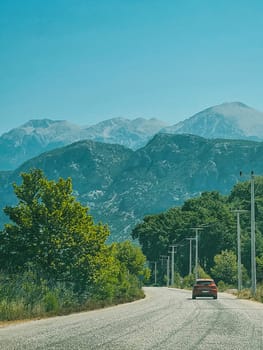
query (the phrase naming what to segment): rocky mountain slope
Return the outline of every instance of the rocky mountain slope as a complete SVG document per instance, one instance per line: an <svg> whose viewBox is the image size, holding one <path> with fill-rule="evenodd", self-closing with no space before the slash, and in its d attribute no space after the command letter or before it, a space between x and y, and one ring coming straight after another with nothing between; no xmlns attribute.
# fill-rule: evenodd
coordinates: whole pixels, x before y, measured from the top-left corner
<svg viewBox="0 0 263 350"><path fill-rule="evenodd" d="M185 133L189 134L193 134L207 138L241 139L258 140L259 141L263 140L263 113L238 102L226 103L206 109L183 121L170 127L166 127L165 123L155 119L148 119L138 118L134 120L119 118L110 119L88 127L81 127L77 125L71 124L66 121L58 121L46 119L40 120L32 120L27 123L4 134L0 138L0 170L13 170L23 163L23 162L44 152L82 140L90 140L108 143L123 145L134 150L141 148L156 134L160 132L166 133L179 134Z"/></svg>
<svg viewBox="0 0 263 350"><path fill-rule="evenodd" d="M96 221L101 221L109 224L112 233L110 238L112 241L128 239L133 226L146 215L160 212L183 203L188 198L197 195L204 191L216 190L227 194L239 179L239 171L242 170L244 174L250 174L251 169L258 175L263 173L263 143L251 141L212 139L206 139L198 136L186 135L158 134L144 147L134 151L119 145L102 143L91 141L81 141L43 154L25 163L13 172L1 172L0 177L0 207L15 203L15 198L12 191L12 182L19 183L21 171L27 171L31 168L41 168L50 179L72 177L74 192L80 202L89 206L90 210ZM6 221L2 214L1 223Z"/></svg>
<svg viewBox="0 0 263 350"><path fill-rule="evenodd" d="M152 137L162 129L167 124L163 122L153 118L148 120L143 118L139 118L132 120L121 118L115 118L113 119L107 120L85 129L85 133L86 139L102 142L109 143L114 143L118 144L123 145L134 150L143 147L149 140Z"/></svg>
<svg viewBox="0 0 263 350"><path fill-rule="evenodd" d="M66 121L59 121L46 119L38 120L32 120L27 123L4 134L0 138L0 170L10 170L14 169L29 159L47 151L70 144L77 141L89 139L90 140L121 144L130 148L136 149L145 145L150 138L166 125L164 123L155 119L148 120L141 118L132 120L121 118L114 118L89 127L81 127L77 125L71 124Z"/></svg>
<svg viewBox="0 0 263 350"><path fill-rule="evenodd" d="M256 110L240 102L234 102L230 103L226 103L206 109L179 123L163 129L162 132L173 133L186 133L198 135L207 138L243 139L258 140L263 140L263 113Z"/></svg>

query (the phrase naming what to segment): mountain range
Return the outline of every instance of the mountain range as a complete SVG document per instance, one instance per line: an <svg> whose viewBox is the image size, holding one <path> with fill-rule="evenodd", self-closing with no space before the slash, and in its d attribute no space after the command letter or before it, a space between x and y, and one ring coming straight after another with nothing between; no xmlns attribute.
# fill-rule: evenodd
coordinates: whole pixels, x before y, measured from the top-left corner
<svg viewBox="0 0 263 350"><path fill-rule="evenodd" d="M96 222L100 221L109 224L111 231L110 241L119 241L129 238L132 228L146 215L162 212L172 207L180 205L187 199L198 195L202 192L216 190L226 195L239 180L240 169L245 174L250 174L252 169L256 175L263 174L263 142L243 140L209 139L198 136L185 134L174 134L158 133L145 146L135 151L120 145L97 142L89 140L81 141L44 153L26 162L14 171L0 173L0 209L6 205L13 205L17 202L13 192L12 183L20 183L20 172L26 172L32 168L41 168L49 179L72 178L74 193L81 203L88 206ZM1 223L6 222L6 218L2 214Z"/></svg>
<svg viewBox="0 0 263 350"><path fill-rule="evenodd" d="M64 121L46 119L38 120L31 120L25 124L6 133L0 137L0 170L13 170L27 160L44 152L64 146L80 140L91 140L115 144L120 144L132 149L137 149L145 145L151 137L160 131L166 124L153 118L148 120L141 118L132 120L121 118L116 118L104 121L89 127L83 127Z"/></svg>
<svg viewBox="0 0 263 350"><path fill-rule="evenodd" d="M123 118L113 118L88 127L83 127L72 124L66 121L45 119L39 120L32 120L21 126L11 130L0 137L0 170L14 170L24 162L47 151L68 145L74 142L82 140L89 140L122 145L134 150L144 147L151 138L158 133L187 134L192 134L208 138L243 139L260 141L263 140L263 113L256 110L240 102L231 102L208 108L177 124L168 126L162 121L155 119L151 119L147 120L142 118L131 120Z"/></svg>
<svg viewBox="0 0 263 350"><path fill-rule="evenodd" d="M81 203L88 206L96 222L108 223L111 230L110 241L119 241L129 238L132 228L146 215L162 212L171 207L180 205L188 198L199 195L202 191L217 190L226 195L239 180L240 170L249 175L252 169L258 175L263 173L263 113L255 110L239 102L234 102L212 107L198 113L184 121L168 127L162 122L155 119L148 120L140 118L133 120L118 118L105 121L89 127L82 127L63 121L53 121L48 119L32 120L22 126L0 136L0 209L7 205L13 205L17 202L13 192L12 183L21 183L20 172L26 172L32 168L41 168L49 179L72 178L74 193ZM0 226L8 221L1 209L0 210Z"/></svg>

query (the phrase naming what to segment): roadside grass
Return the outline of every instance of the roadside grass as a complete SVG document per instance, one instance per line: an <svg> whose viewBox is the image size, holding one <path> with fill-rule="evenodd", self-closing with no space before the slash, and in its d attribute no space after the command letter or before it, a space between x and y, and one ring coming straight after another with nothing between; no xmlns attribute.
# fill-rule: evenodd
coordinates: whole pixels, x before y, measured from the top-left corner
<svg viewBox="0 0 263 350"><path fill-rule="evenodd" d="M41 302L34 303L29 306L24 300L17 300L11 301L7 298L0 301L0 322L5 321L13 321L31 319L44 318L54 316L58 316L65 315L77 312L88 311L103 308L136 300L144 298L144 294L141 290L141 292L137 294L137 297L122 298L118 300L116 299L111 299L97 300L89 299L82 303L78 303L73 300L71 304L64 305L56 300L54 295L55 304L54 302L39 301Z"/></svg>
<svg viewBox="0 0 263 350"><path fill-rule="evenodd" d="M236 294L238 298L245 299L254 300L263 303L263 285L261 284L256 286L258 287L257 288L255 296L254 297L250 289L246 288L247 289L242 289L241 291Z"/></svg>
<svg viewBox="0 0 263 350"><path fill-rule="evenodd" d="M42 318L69 314L75 312L87 311L127 302L143 298L144 294L143 290L135 282L129 286L128 290L122 293L119 292L118 286L115 287L116 292L112 295L99 295L87 293L81 296L74 292L74 285L58 282L51 282L42 278L38 278L31 270L22 275L8 276L0 274L0 322Z"/></svg>

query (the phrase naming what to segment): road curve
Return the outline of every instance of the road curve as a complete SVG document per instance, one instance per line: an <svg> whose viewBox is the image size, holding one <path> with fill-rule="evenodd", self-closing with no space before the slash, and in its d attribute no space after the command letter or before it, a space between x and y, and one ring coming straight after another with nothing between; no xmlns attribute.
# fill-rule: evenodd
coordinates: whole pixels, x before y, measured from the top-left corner
<svg viewBox="0 0 263 350"><path fill-rule="evenodd" d="M7 350L68 349L73 350L78 349L93 350L147 350L163 350L176 349L185 350L192 349L263 350L263 305L259 303L236 299L234 296L219 292L219 298L215 300L207 298L192 300L190 291L165 288L153 288L149 287L145 289L147 297L139 301L99 310L23 323L0 328L0 350Z"/></svg>

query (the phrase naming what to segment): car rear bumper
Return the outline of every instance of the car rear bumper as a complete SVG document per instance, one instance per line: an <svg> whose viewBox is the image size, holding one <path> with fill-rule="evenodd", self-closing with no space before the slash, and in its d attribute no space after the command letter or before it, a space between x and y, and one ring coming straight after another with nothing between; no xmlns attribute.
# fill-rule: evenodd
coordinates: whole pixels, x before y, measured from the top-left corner
<svg viewBox="0 0 263 350"><path fill-rule="evenodd" d="M198 297L214 297L212 298L217 299L217 293L204 293L200 294L200 293L198 294L193 294L192 297L194 299Z"/></svg>

